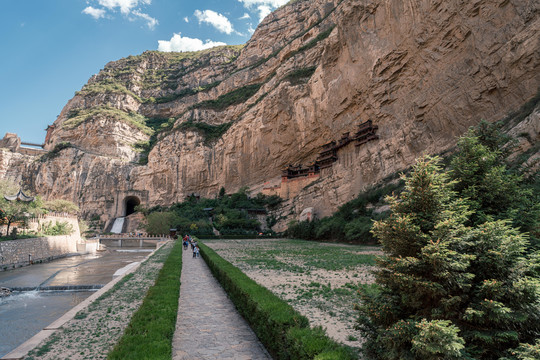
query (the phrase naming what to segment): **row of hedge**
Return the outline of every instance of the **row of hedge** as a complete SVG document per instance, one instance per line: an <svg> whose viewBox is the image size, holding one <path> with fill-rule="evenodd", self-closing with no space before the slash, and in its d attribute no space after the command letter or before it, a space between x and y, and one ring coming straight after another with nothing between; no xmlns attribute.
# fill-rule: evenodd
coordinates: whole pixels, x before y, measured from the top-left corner
<svg viewBox="0 0 540 360"><path fill-rule="evenodd" d="M277 234L273 233L268 234L260 235L255 234L255 235L251 234L245 235L218 235L220 236L212 235L208 234L196 236L200 239L205 240L205 239L214 240L218 239L225 240L249 239L273 239L278 237L282 237Z"/></svg>
<svg viewBox="0 0 540 360"><path fill-rule="evenodd" d="M180 279L182 259L182 247L181 242L177 240L159 273L156 283L149 289L141 306L134 315L124 333L115 347L108 355L108 359L172 359L172 341L175 330L178 308L178 302L180 287Z"/></svg>
<svg viewBox="0 0 540 360"><path fill-rule="evenodd" d="M199 243L201 254L215 277L226 291L239 312L243 316L274 359L290 359L301 360L306 359L331 360L336 359L345 360L358 358L353 349L339 344L327 337L324 330L319 327L310 329L308 319L297 312L288 304L276 296L267 289L259 285L230 263L223 259L214 251L202 243Z"/></svg>

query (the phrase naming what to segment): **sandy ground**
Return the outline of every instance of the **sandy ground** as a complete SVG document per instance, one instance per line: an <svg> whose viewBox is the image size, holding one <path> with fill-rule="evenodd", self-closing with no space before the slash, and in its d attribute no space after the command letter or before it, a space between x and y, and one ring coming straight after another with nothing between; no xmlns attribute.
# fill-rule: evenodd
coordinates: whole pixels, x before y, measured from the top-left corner
<svg viewBox="0 0 540 360"><path fill-rule="evenodd" d="M328 335L338 341L358 349L362 343L361 335L354 327L357 315L353 307L359 300L357 289L358 284L371 284L375 280L371 272L375 267L349 261L347 266L340 268L339 258L335 258L336 251L344 253L360 255L379 255L383 254L377 248L338 244L289 242L279 239L275 240L208 240L204 242L258 283L264 286L289 303L298 311L308 318L313 326L321 326L326 329ZM318 259L331 265L317 267ZM303 250L304 245L313 248L306 254ZM257 260L259 254L267 260ZM327 270L330 266L338 269Z"/></svg>
<svg viewBox="0 0 540 360"><path fill-rule="evenodd" d="M131 275L127 276L118 283L114 287L91 304L87 309L80 312L61 329L56 332L37 348L30 352L25 359L69 359L73 360L90 359L106 359L108 353L121 337L133 314L140 306L150 286L154 284L156 278L174 243L170 242L160 248Z"/></svg>

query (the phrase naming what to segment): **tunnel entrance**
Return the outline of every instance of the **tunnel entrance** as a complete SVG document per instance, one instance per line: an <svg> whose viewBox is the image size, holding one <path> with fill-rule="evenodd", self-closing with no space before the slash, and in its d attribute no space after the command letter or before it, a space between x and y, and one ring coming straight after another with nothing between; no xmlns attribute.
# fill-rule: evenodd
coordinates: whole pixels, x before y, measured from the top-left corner
<svg viewBox="0 0 540 360"><path fill-rule="evenodd" d="M140 200L138 197L134 196L128 196L130 197L126 197L124 201L125 203L125 212L124 216L128 216L134 213L135 211L135 207L140 204Z"/></svg>

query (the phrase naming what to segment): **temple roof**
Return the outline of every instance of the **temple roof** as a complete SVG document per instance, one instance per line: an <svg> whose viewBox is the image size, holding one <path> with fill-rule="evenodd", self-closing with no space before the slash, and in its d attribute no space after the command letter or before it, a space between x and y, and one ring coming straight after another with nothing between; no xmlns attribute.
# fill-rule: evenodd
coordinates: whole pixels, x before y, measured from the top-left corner
<svg viewBox="0 0 540 360"><path fill-rule="evenodd" d="M32 202L36 198L25 195L21 189L20 189L16 195L8 196L9 195L4 195L4 198L9 201L14 201L14 200L26 202Z"/></svg>

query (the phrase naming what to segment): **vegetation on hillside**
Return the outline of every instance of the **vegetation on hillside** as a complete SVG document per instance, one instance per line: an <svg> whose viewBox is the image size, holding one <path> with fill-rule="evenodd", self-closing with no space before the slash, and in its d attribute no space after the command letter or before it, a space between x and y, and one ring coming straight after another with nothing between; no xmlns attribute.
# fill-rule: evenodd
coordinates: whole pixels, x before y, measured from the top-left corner
<svg viewBox="0 0 540 360"><path fill-rule="evenodd" d="M293 85L295 85L307 82L311 77L315 71L316 70L316 66L311 66L313 67L302 68L294 70L287 74L283 79L284 81L288 81Z"/></svg>
<svg viewBox="0 0 540 360"><path fill-rule="evenodd" d="M139 209L146 214L147 224L147 232L153 234L161 234L168 233L170 228L176 228L179 234L188 234L203 236L214 236L213 226L223 235L244 235L257 236L261 230L259 222L250 215L250 211L257 210L274 209L280 204L281 200L278 196L266 196L262 194L250 198L247 188L240 189L237 193L226 195L223 187L219 194L213 199L198 198L194 196L189 197L186 201L174 204L169 207L155 207L148 209ZM266 221L271 223L273 219L269 217Z"/></svg>
<svg viewBox="0 0 540 360"><path fill-rule="evenodd" d="M288 224L287 237L309 240L330 241L335 241L366 244L371 244L376 242L371 233L373 221L387 217L387 211L378 212L376 208L384 205L383 200L385 196L395 192L400 192L403 186L403 181L397 181L384 186L382 185L376 186L367 191L362 193L355 199L342 205L334 215L320 219L315 219L311 221L304 221L300 222L294 221Z"/></svg>
<svg viewBox="0 0 540 360"><path fill-rule="evenodd" d="M118 80L114 78L108 78L99 82L89 83L83 86L83 88L75 93L77 95L81 95L90 96L98 94L125 94L131 96L140 102L144 101L136 94L130 90L127 89L125 85Z"/></svg>
<svg viewBox="0 0 540 360"><path fill-rule="evenodd" d="M44 162L55 158L59 156L61 151L65 149L73 147L73 145L69 142L65 141L63 142L57 143L53 149L40 156L39 161Z"/></svg>
<svg viewBox="0 0 540 360"><path fill-rule="evenodd" d="M72 202L68 200L58 199L48 200L43 203L43 208L49 211L54 212L60 213L77 214L79 211L79 207Z"/></svg>
<svg viewBox="0 0 540 360"><path fill-rule="evenodd" d="M151 129L151 134L149 139L145 141L141 141L134 144L133 146L135 150L140 152L139 164L143 165L148 162L148 156L153 146L157 143L158 137L162 132L169 131L174 126L175 120L174 118L146 118L145 125Z"/></svg>
<svg viewBox="0 0 540 360"><path fill-rule="evenodd" d="M246 101L256 93L260 88L263 84L251 84L233 90L227 93L220 95L217 99L213 100L209 100L203 101L192 106L191 109L207 109L219 111L224 109L232 105L235 105Z"/></svg>
<svg viewBox="0 0 540 360"><path fill-rule="evenodd" d="M130 125L148 135L152 135L153 131L146 123L148 119L142 115L135 112L127 112L105 105L83 109L75 109L70 112L66 121L61 125L67 129L72 129L77 127L84 122L94 118L101 117L112 119L123 122Z"/></svg>
<svg viewBox="0 0 540 360"><path fill-rule="evenodd" d="M177 129L180 130L188 130L197 131L203 135L205 144L208 144L219 138L232 126L233 122L230 122L218 125L210 125L203 122L195 122L189 121L181 124Z"/></svg>

